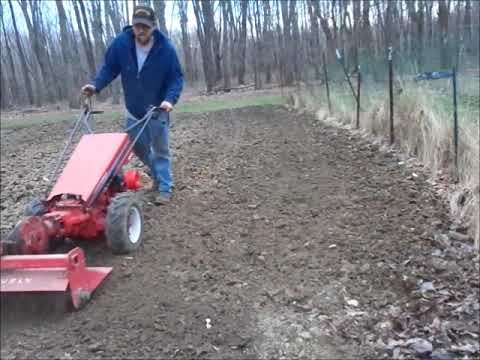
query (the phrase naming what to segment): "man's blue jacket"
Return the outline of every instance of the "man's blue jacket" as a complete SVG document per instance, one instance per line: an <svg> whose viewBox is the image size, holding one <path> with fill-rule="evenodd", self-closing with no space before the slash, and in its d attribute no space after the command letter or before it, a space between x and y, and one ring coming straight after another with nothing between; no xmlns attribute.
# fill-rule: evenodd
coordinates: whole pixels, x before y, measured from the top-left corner
<svg viewBox="0 0 480 360"><path fill-rule="evenodd" d="M183 73L173 45L157 28L153 31L154 43L139 73L138 70L134 36L132 26L127 26L113 41L106 52L104 64L94 79L93 83L98 93L120 74L121 76L127 110L138 119L142 118L146 113L150 105L157 106L163 101L167 101L174 105L179 99L183 86Z"/></svg>

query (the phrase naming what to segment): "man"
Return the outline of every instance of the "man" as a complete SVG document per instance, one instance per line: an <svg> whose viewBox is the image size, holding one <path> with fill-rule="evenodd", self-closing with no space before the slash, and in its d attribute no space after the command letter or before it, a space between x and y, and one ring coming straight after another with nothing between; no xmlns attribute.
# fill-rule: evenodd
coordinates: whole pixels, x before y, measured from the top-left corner
<svg viewBox="0 0 480 360"><path fill-rule="evenodd" d="M183 74L173 45L155 26L156 21L153 9L146 6L136 6L133 13L132 26L125 27L122 33L116 37L106 52L104 64L91 84L86 84L81 91L88 96L98 93L116 78L120 73L124 92L126 108L126 128L143 117L151 106L159 106L163 111L154 116L145 130L140 136L134 148L134 152L149 169L155 185L155 203L162 204L169 202L172 195L173 181L171 167L171 159L169 147L169 115L180 96L183 86ZM128 132L132 140L142 126L137 126Z"/></svg>

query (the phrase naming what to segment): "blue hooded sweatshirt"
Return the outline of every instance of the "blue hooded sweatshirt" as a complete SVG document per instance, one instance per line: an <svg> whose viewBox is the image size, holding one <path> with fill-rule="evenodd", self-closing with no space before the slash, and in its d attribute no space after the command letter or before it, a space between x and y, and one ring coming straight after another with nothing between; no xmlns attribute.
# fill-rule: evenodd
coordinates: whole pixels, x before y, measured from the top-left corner
<svg viewBox="0 0 480 360"><path fill-rule="evenodd" d="M93 81L97 94L120 74L124 91L125 102L127 110L138 119L142 118L146 113L150 105L157 106L163 101L167 101L174 105L179 99L183 86L183 73L173 45L157 28L153 31L154 43L140 71L138 71L135 42L132 26L127 26L113 41L106 53L104 63Z"/></svg>

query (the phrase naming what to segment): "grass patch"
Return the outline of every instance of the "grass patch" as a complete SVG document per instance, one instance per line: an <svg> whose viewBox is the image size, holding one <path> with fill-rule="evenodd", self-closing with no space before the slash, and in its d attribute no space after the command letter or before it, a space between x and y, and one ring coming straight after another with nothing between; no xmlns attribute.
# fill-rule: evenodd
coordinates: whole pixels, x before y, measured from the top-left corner
<svg viewBox="0 0 480 360"><path fill-rule="evenodd" d="M181 103L177 106L176 112L181 113L201 113L221 110L242 108L252 106L262 106L281 105L285 103L285 99L280 96L260 96L258 97L249 97L233 99L224 98L220 99L215 99L199 102L198 101Z"/></svg>
<svg viewBox="0 0 480 360"><path fill-rule="evenodd" d="M264 106L281 105L285 103L285 99L281 96L258 96L256 97L249 97L230 99L227 97L219 99L207 99L203 101L180 102L176 108L174 113L202 113L230 109L235 109L253 106ZM26 128L38 125L45 125L58 123L68 121L72 121L79 113L57 113L53 112L48 114L41 113L37 114L30 114L26 115L22 118L8 120L0 122L0 126L1 130ZM118 120L123 117L123 111L110 111L102 114L95 115L95 120L99 122Z"/></svg>
<svg viewBox="0 0 480 360"><path fill-rule="evenodd" d="M46 125L70 121L74 121L78 117L78 113L57 113L53 112L47 115L43 114L30 114L23 117L24 118L13 119L6 121L2 121L0 126L1 130L16 129L28 128L34 126L42 125ZM118 120L123 114L117 111L113 111L108 113L98 114L94 115L95 121L98 122Z"/></svg>

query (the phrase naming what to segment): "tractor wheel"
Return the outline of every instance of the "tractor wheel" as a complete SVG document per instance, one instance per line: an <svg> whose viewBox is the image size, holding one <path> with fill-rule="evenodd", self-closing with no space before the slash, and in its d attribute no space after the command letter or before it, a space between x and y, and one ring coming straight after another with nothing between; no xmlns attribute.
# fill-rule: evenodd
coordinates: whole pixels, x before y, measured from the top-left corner
<svg viewBox="0 0 480 360"><path fill-rule="evenodd" d="M44 214L46 209L45 208L44 204L41 200L37 199L33 199L25 206L24 211L24 215L27 216L40 216Z"/></svg>
<svg viewBox="0 0 480 360"><path fill-rule="evenodd" d="M143 230L143 219L141 203L138 197L134 193L125 192L117 195L113 198L108 208L107 212L105 233L107 241L113 253L120 254L128 253L136 250L141 245Z"/></svg>

